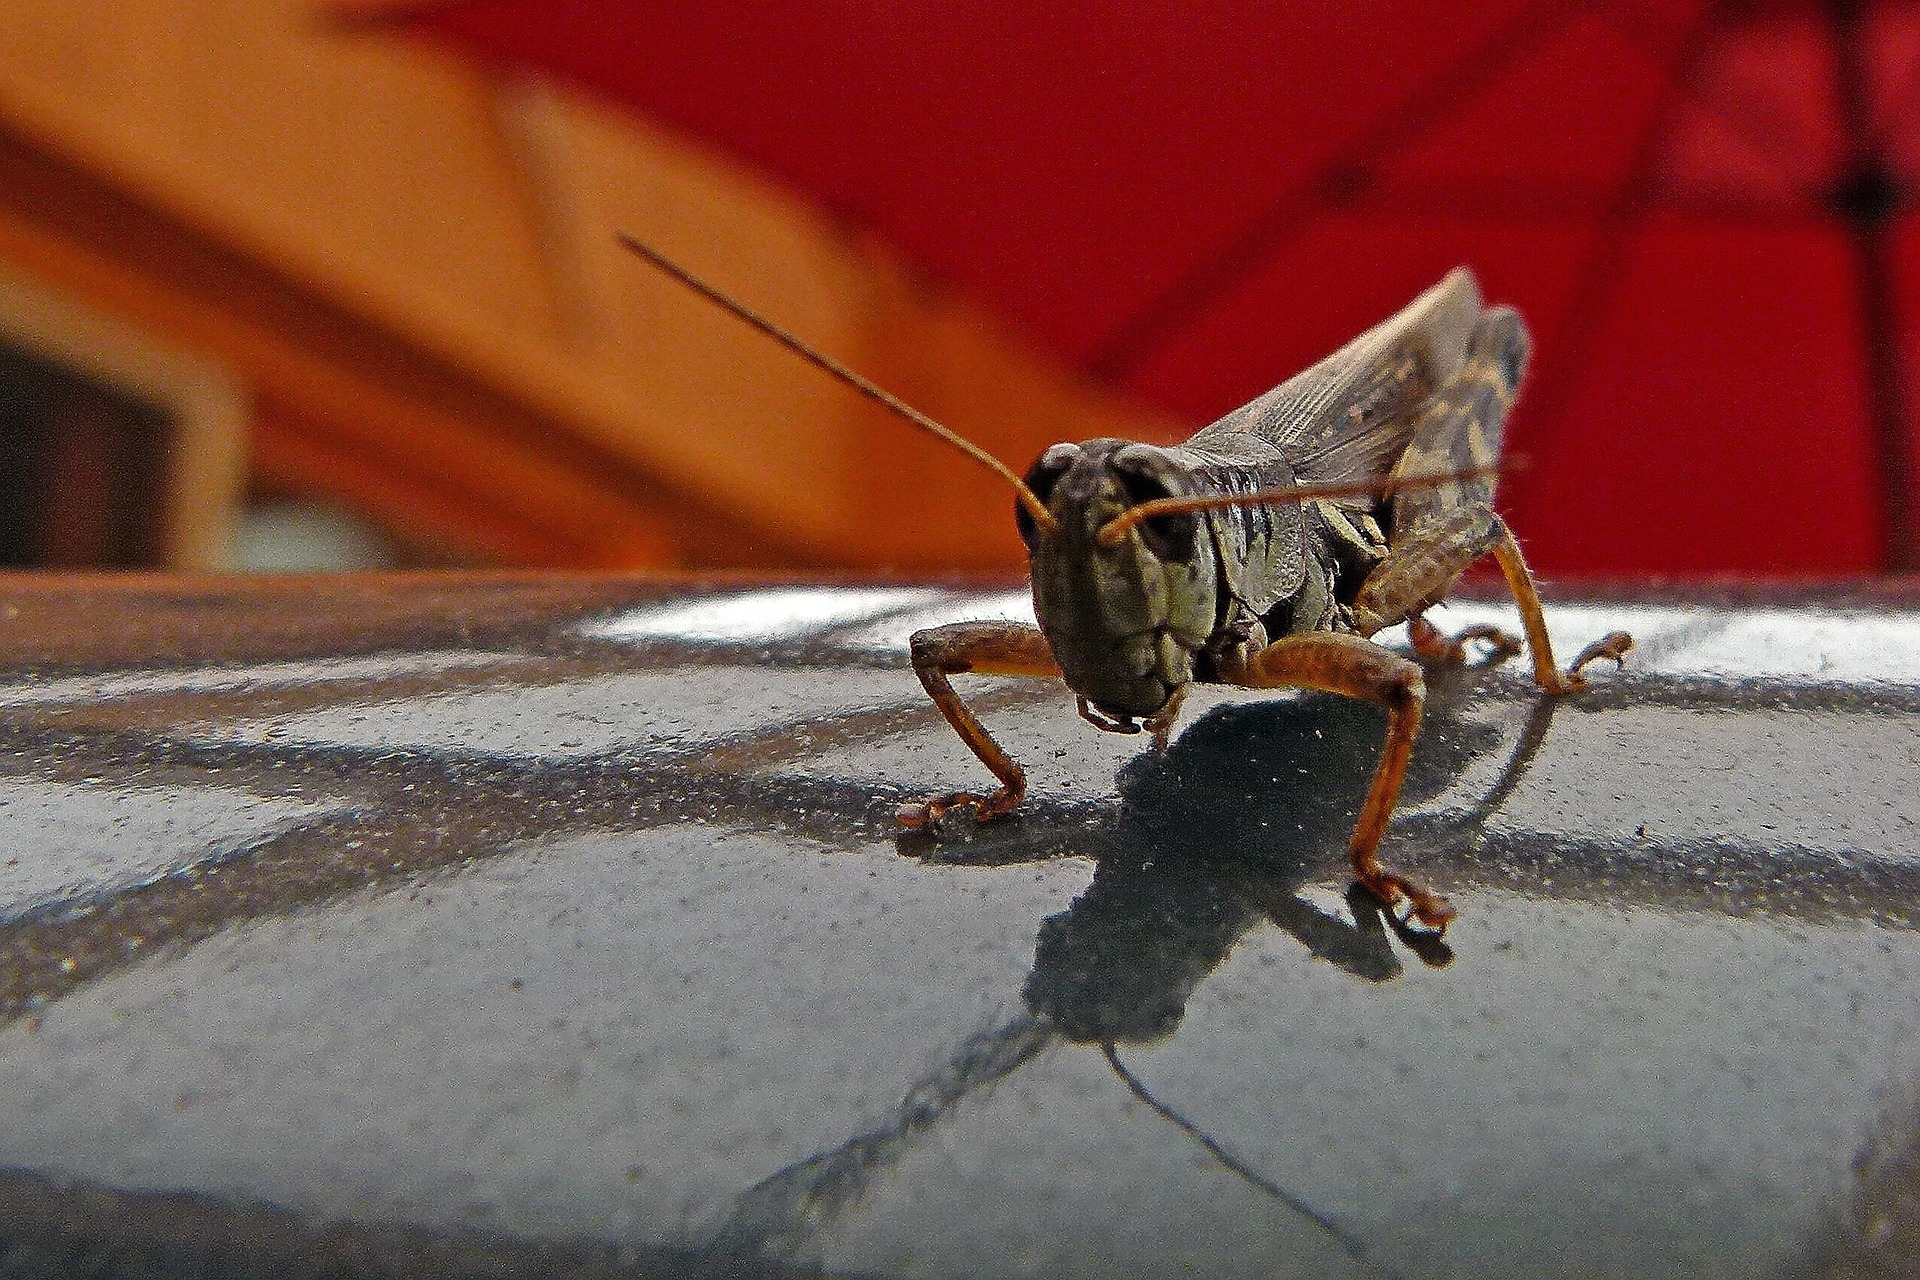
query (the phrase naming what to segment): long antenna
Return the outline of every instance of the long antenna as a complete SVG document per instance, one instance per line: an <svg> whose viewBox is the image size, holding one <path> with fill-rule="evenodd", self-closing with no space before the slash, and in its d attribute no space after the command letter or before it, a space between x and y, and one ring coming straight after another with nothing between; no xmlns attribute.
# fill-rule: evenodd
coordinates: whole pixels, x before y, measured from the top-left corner
<svg viewBox="0 0 1920 1280"><path fill-rule="evenodd" d="M813 347L770 320L717 289L650 246L622 230L617 232L618 241L630 250L681 283L788 348L797 355L924 430L945 441L1007 480L1038 527L1050 535L1058 532L1059 526L1046 506L1024 481L1000 460L882 388Z"/></svg>
<svg viewBox="0 0 1920 1280"><path fill-rule="evenodd" d="M1115 547L1130 528L1153 517L1264 504L1369 496L1390 497L1400 492L1495 475L1515 467L1515 459L1500 463L1455 471L1392 477L1387 479L1268 489L1244 493L1194 497L1172 497L1152 499L1136 504L1108 521L1097 533L1097 542L1104 547Z"/></svg>

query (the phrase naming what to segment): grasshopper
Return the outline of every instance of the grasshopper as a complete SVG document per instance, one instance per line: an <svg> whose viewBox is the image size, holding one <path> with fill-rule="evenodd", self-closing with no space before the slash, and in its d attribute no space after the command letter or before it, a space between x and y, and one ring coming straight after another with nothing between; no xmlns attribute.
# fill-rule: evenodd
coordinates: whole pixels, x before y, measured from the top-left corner
<svg viewBox="0 0 1920 1280"><path fill-rule="evenodd" d="M958 809L983 822L1011 812L1025 795L1026 775L952 689L951 675L973 673L1064 679L1086 721L1107 732L1149 734L1162 749L1191 683L1318 690L1378 703L1389 715L1382 754L1348 842L1355 879L1385 904L1438 931L1456 916L1446 899L1382 865L1378 853L1420 723L1426 694L1421 666L1369 637L1404 620L1414 652L1430 662L1462 662L1468 641L1485 641L1499 660L1521 651L1520 638L1483 625L1446 637L1425 616L1473 561L1493 554L1518 607L1537 685L1551 697L1584 689L1583 667L1602 657L1621 662L1634 640L1616 631L1585 648L1563 672L1556 663L1534 580L1514 535L1492 506L1505 421L1524 373L1530 343L1522 318L1510 307L1484 305L1475 277L1463 266L1347 346L1173 447L1109 438L1051 445L1021 478L997 459L625 234L620 240L640 256L824 370L999 473L1015 489L1017 527L1029 554L1036 627L1006 621L958 623L915 632L910 641L913 670L953 729L1001 784L994 793L950 792L899 808L903 825L930 828Z"/></svg>

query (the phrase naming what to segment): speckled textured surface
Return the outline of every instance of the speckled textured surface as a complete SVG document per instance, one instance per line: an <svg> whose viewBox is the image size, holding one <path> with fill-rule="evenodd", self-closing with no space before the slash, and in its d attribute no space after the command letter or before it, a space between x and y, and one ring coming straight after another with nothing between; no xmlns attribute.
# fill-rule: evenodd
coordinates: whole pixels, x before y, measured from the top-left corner
<svg viewBox="0 0 1920 1280"><path fill-rule="evenodd" d="M1625 624L1643 647L1577 700L1542 702L1519 665L1431 673L1432 703L1385 853L1450 895L1462 912L1443 946L1399 935L1346 886L1343 841L1379 745L1380 713L1324 696L1197 695L1164 758L1082 724L1057 684L981 679L964 687L1035 782L1018 818L935 841L893 827L899 801L985 780L905 668L904 635L945 618L1019 615L1018 595L896 588L668 584L617 578L359 578L295 582L7 579L0 662L0 1256L8 1275L605 1275L1898 1276L1920 1267L1920 593L1583 599L1549 613L1566 649ZM1468 601L1435 620L1475 622L1500 610Z"/></svg>

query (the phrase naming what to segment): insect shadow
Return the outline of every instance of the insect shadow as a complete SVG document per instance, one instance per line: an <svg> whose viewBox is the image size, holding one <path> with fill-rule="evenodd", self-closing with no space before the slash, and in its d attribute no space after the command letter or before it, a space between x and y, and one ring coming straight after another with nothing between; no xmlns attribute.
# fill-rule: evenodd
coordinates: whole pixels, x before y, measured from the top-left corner
<svg viewBox="0 0 1920 1280"><path fill-rule="evenodd" d="M1164 757L1146 754L1129 763L1118 777L1122 806L1096 857L1093 881L1068 909L1042 923L1024 998L1071 1040L1087 1043L1151 1041L1174 1031L1192 992L1251 928L1270 921L1298 939L1313 954L1365 979L1384 982L1402 971L1388 938L1390 928L1428 964L1445 964L1452 954L1438 936L1408 930L1357 883L1348 894L1351 922L1324 910L1299 893L1304 884L1342 875L1345 839L1377 751L1379 713L1359 704L1318 699L1219 707L1196 723ZM1499 731L1490 724L1456 723L1410 773L1404 798L1417 804L1440 796L1472 759L1497 745Z"/></svg>
<svg viewBox="0 0 1920 1280"><path fill-rule="evenodd" d="M1193 992L1249 932L1271 922L1298 940L1310 954L1370 983L1389 981L1404 972L1390 940L1395 934L1427 965L1446 965L1453 955L1436 935L1407 929L1357 883L1347 894L1351 920L1323 909L1302 892L1345 869L1345 840L1378 749L1380 712L1359 703L1319 697L1217 707L1190 726L1163 756L1144 754L1121 769L1120 803L1112 820L1088 830L1073 817L1037 807L966 846L979 856L959 859L954 844L933 845L941 862L1015 863L1079 852L1095 858L1093 882L1063 911L1042 920L1019 1014L965 1039L941 1065L909 1087L892 1118L843 1144L786 1166L738 1196L704 1249L708 1275L747 1274L754 1260L793 1257L836 1218L855 1207L872 1184L965 1098L1004 1079L1052 1045L1096 1045L1129 1092L1204 1148L1221 1165L1326 1234L1341 1250L1375 1274L1391 1275L1343 1225L1267 1178L1226 1146L1153 1096L1120 1060L1119 1046L1163 1040L1177 1030ZM1438 672L1428 726L1407 777L1402 803L1412 807L1441 798L1509 736L1497 724L1464 716L1475 671ZM1440 850L1471 841L1528 769L1551 721L1555 699L1536 699L1491 788L1430 820L1402 815L1395 834L1402 845ZM904 852L927 854L925 837L902 836Z"/></svg>
<svg viewBox="0 0 1920 1280"><path fill-rule="evenodd" d="M978 832L966 844L935 844L916 834L899 837L901 851L947 864L1000 865L1077 853L1095 859L1094 881L1069 909L1042 924L1026 994L1070 1039L1085 1042L1149 1040L1173 1031L1189 994L1250 929L1269 921L1298 939L1310 953L1370 981L1387 981L1402 972L1390 934L1430 966L1447 963L1453 954L1438 935L1408 928L1356 883L1346 896L1351 920L1322 909L1299 891L1307 885L1340 879L1346 870L1345 842L1378 751L1380 712L1366 705L1328 696L1218 706L1194 722L1162 756L1144 752L1121 768L1113 816L1091 828L1047 814L1042 807ZM1428 724L1412 760L1390 840L1404 862L1425 861L1469 845L1532 764L1555 710L1553 699L1535 698L1492 787L1432 815L1416 811L1450 793L1475 764L1498 750L1507 733L1494 723L1467 715L1481 674L1473 670L1436 670Z"/></svg>

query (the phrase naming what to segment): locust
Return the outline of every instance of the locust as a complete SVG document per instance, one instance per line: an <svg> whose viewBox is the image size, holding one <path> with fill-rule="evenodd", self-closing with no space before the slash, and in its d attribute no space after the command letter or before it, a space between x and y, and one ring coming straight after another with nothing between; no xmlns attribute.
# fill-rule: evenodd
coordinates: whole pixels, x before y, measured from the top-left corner
<svg viewBox="0 0 1920 1280"><path fill-rule="evenodd" d="M1404 919L1442 932L1457 913L1445 897L1386 867L1378 855L1421 722L1426 694L1422 665L1371 638L1401 621L1419 659L1458 664L1478 641L1499 661L1521 652L1523 640L1493 625L1446 635L1426 618L1473 562L1492 554L1517 605L1537 687L1556 698L1585 688L1584 667L1603 657L1622 663L1634 639L1618 630L1589 645L1563 670L1557 665L1535 581L1513 532L1493 507L1506 420L1525 373L1531 339L1513 307L1486 305L1471 269L1458 267L1391 317L1277 387L1171 447L1107 437L1049 446L1024 475L625 233L619 239L642 258L840 380L995 471L1014 488L1016 527L1028 552L1035 626L1009 621L958 622L911 635L912 669L946 720L1001 785L989 794L953 791L899 807L903 826L935 827L957 810L987 822L1012 812L1026 794L1026 774L952 688L951 677L965 673L1063 679L1084 719L1103 731L1149 735L1161 750L1192 684L1323 691L1379 704L1388 716L1382 753L1347 844L1356 881Z"/></svg>

